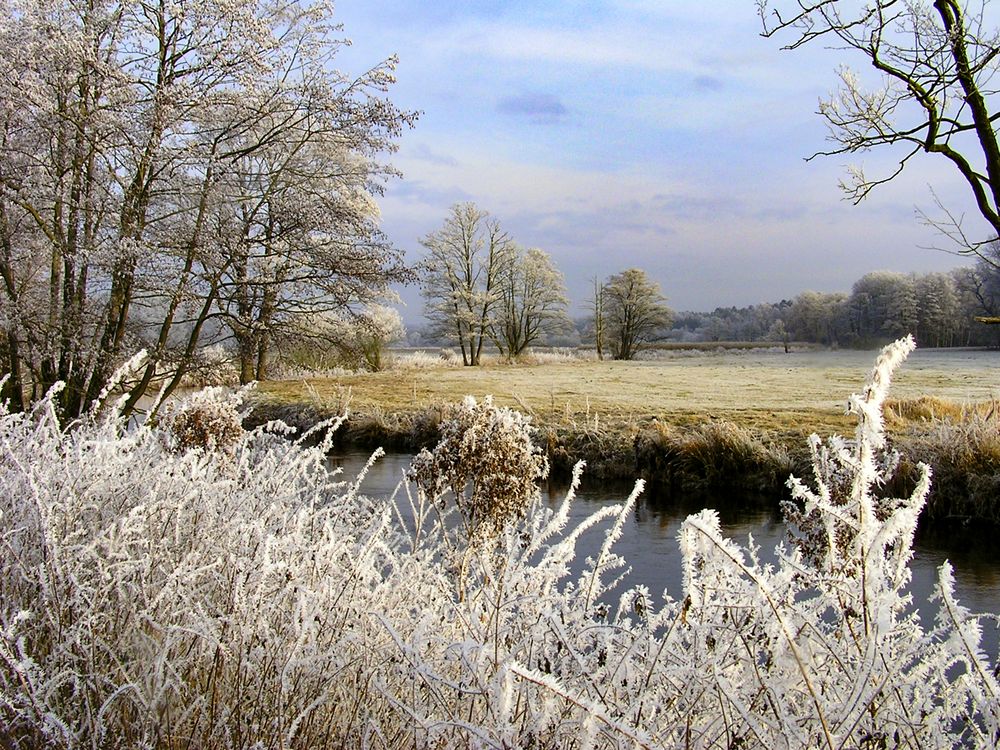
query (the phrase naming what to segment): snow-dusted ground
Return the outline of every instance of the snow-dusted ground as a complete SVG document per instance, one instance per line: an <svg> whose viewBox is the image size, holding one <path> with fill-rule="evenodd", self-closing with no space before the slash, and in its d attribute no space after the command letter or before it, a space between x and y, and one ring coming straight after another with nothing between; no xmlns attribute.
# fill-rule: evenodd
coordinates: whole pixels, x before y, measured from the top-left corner
<svg viewBox="0 0 1000 750"><path fill-rule="evenodd" d="M31 417L0 413L0 737L5 745L72 747L628 747L911 747L994 746L1000 737L1000 686L981 644L981 621L956 602L952 571L942 566L933 621L915 619L909 599L911 540L927 486L894 501L875 500L869 490L887 472L878 417L889 375L905 346L887 353L853 407L859 416L858 441L817 448L816 473L798 489L807 510L799 520L802 546L770 557L728 536L711 510L691 515L680 525L681 588L667 603L646 586L613 585L626 562L617 544L634 520L635 497L577 520L573 502L532 502L524 519L489 536L466 537L448 502L401 490L394 507L330 476L323 445L308 450L262 431L233 438L234 407L208 396L183 416L126 432L112 419L84 422L63 433L44 403ZM518 421L500 416L497 429L520 429Z"/></svg>

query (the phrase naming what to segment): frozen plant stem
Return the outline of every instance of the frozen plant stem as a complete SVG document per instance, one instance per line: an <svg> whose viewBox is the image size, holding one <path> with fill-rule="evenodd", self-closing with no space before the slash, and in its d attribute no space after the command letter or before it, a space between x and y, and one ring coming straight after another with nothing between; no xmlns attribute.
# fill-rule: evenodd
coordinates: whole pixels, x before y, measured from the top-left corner
<svg viewBox="0 0 1000 750"><path fill-rule="evenodd" d="M564 747L568 750L673 747L996 747L1000 732L995 655L982 653L982 617L970 614L954 598L950 567L940 570L935 624L926 628L917 618L908 591L913 532L930 485L929 470L908 498L883 497L897 458L884 439L880 412L892 372L913 345L903 339L881 355L863 392L849 401L860 422L853 439L812 440L813 480L790 482L794 504L785 507L797 537L765 565L756 547L723 537L717 514L708 509L685 520L680 533L684 580L678 600L626 582L615 546L639 494L571 523L571 508L582 465L565 500L553 507L541 501L536 482L546 469L526 417L470 398L442 419L442 442L414 462L413 481L389 498L367 498L359 481L343 482L319 447L284 439L285 425L227 435L238 405L215 390L174 407L203 427L217 417L224 440L182 440L167 418L126 429L112 413L62 430L51 398L25 414L0 410L0 746L72 748L106 746L168 750L181 741L206 750L368 747Z"/></svg>

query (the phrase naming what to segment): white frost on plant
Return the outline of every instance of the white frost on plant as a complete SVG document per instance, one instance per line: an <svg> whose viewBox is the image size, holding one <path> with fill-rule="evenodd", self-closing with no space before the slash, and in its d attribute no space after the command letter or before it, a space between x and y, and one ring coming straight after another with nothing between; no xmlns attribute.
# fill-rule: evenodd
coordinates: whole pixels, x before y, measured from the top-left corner
<svg viewBox="0 0 1000 750"><path fill-rule="evenodd" d="M525 475L517 512L490 525L489 545L470 546L460 588L455 586L457 545L470 540L455 533L456 511L407 485L391 499L368 499L329 468L321 451L261 430L241 434L229 450L179 450L150 423L125 432L112 420L84 420L66 432L44 401L27 415L0 410L0 741L4 746L198 748L339 747L611 748L994 747L1000 735L995 655L982 652L983 617L970 614L955 600L950 567L942 567L936 621L926 626L916 618L908 590L912 532L927 489L929 475L909 498L885 499L880 492L888 457L871 410L861 412L855 441L814 442L814 486L792 485L807 527L796 546L778 548L775 564L764 564L756 548L726 539L712 510L691 516L680 531L685 571L680 599L655 600L646 590L604 582L623 563L612 548L630 505L605 508L573 526L568 520L573 488L564 503L548 508ZM497 429L501 445L518 446L529 469L536 455L524 418L469 402L437 457L460 456L473 462ZM581 564L578 544L586 534L605 535L595 560ZM897 356L892 355L863 402L878 405Z"/></svg>

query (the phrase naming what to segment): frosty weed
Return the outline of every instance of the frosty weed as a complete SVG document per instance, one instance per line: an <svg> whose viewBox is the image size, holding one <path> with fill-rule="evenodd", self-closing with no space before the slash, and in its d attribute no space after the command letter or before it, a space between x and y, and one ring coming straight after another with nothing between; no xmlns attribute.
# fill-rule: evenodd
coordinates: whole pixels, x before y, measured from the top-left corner
<svg viewBox="0 0 1000 750"><path fill-rule="evenodd" d="M892 372L913 345L905 339L884 350L863 393L850 401L859 421L854 439L814 445L814 480L792 484L804 544L778 548L774 565L721 535L717 516L709 509L687 519L680 532L685 577L679 599L621 586L624 562L612 548L636 498L569 525L573 489L557 508L545 506L532 486L544 468L520 417L468 401L459 408L446 446L424 459L427 492L404 484L393 498L365 498L328 468L320 447L277 438L278 423L241 435L230 454L200 450L175 452L151 424L124 431L112 416L62 428L51 398L22 414L0 407L0 740L4 747L115 748L516 748L895 748L994 747L1000 737L1000 686L979 641L985 616L971 615L955 601L950 567L942 566L934 622L919 621L907 590L912 537L929 481L928 472L912 496L885 500L876 490L895 460L882 432L880 407ZM489 554L468 555L457 590L452 562L456 531L430 509L446 487L462 492L470 527L488 529ZM609 521L599 555L580 563L577 541ZM487 460L479 453L496 436L505 447ZM497 473L477 496L475 481ZM498 476L517 467L519 479Z"/></svg>

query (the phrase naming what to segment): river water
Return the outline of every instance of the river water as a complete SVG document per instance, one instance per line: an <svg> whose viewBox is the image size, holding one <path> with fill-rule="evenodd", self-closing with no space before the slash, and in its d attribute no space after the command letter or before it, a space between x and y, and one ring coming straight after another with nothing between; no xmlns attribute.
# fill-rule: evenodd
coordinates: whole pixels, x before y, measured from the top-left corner
<svg viewBox="0 0 1000 750"><path fill-rule="evenodd" d="M923 533L917 537L912 568L911 593L926 624L934 611L927 603L937 578L938 567L947 559L953 564L958 601L972 612L1000 614L1000 540L972 529L962 533ZM645 584L655 598L664 592L676 599L681 598L681 558L677 537L680 525L688 515L699 511L707 503L694 501L665 503L652 498L640 500L614 549L627 561L632 570L627 580L628 585ZM751 533L765 560L769 557L766 553L786 538L786 528L777 512L724 503L717 506L724 534L745 546ZM624 502L631 489L627 484L588 484L585 480L571 507L570 527L605 506ZM371 497L388 497L400 482L413 457L406 454L389 454L378 460L361 484L360 492ZM332 465L343 467L345 479L353 478L369 458L369 452L351 452L330 458ZM992 659L996 657L999 638L996 627L985 627L984 644ZM554 503L561 501L568 487L564 484L551 484L542 492L547 501ZM595 553L603 540L601 533L591 533L580 546L583 556Z"/></svg>

